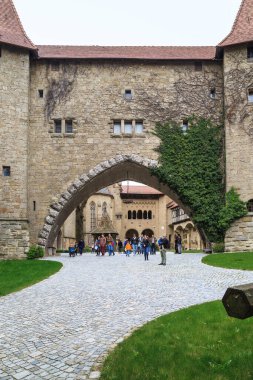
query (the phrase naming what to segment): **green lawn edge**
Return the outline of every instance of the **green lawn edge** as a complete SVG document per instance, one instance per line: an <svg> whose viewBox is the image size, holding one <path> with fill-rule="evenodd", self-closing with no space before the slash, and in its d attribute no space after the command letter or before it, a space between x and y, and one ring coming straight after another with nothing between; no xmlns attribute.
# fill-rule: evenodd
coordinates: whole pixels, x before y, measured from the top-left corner
<svg viewBox="0 0 253 380"><path fill-rule="evenodd" d="M211 254L202 258L202 263L212 266L225 268L228 269L247 270L252 271L253 269L253 252L232 252L234 253L229 253Z"/></svg>
<svg viewBox="0 0 253 380"><path fill-rule="evenodd" d="M63 267L62 263L56 261L46 260L2 260L0 263L0 297L16 292L33 285L46 279L55 274Z"/></svg>
<svg viewBox="0 0 253 380"><path fill-rule="evenodd" d="M228 317L221 301L215 301L193 306L160 317L146 324L137 330L128 338L121 343L108 355L103 364L100 380L203 380L240 380L253 379L253 351L252 347L253 329L253 319L239 320Z"/></svg>

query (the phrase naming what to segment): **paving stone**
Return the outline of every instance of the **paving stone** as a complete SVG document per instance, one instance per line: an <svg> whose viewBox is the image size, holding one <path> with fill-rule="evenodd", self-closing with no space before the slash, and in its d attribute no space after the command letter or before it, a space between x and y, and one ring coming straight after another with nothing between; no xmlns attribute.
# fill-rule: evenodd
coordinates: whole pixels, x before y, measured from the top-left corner
<svg viewBox="0 0 253 380"><path fill-rule="evenodd" d="M99 377L99 369L107 351L129 336L137 328L158 316L196 304L222 298L227 287L245 283L253 282L253 272L229 270L207 266L201 263L202 254L190 254L176 255L167 252L167 266L161 268L159 255L151 256L149 262L145 262L142 256L131 257L127 259L123 254L112 257L98 257L88 254L72 258L65 256L45 259L61 261L64 266L59 273L33 286L16 293L0 298L0 316L1 324L0 347L0 379L50 380L67 379L86 380ZM145 291L142 290L145 282Z"/></svg>

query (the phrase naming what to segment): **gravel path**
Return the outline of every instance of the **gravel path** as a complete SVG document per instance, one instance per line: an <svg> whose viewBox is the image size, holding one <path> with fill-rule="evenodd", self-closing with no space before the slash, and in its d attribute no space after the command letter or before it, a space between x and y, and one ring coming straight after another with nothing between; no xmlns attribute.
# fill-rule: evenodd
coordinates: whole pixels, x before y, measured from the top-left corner
<svg viewBox="0 0 253 380"><path fill-rule="evenodd" d="M161 315L192 305L221 298L228 286L253 282L253 272L215 268L201 263L202 254L190 254L176 255L167 252L167 266L158 266L160 255L151 256L149 261L145 262L142 255L128 258L123 255L99 257L89 254L79 257L71 258L64 256L52 259L62 262L64 266L62 270L50 278L22 291L0 298L0 379L51 379L94 379L100 377L96 366L111 347L135 328Z"/></svg>

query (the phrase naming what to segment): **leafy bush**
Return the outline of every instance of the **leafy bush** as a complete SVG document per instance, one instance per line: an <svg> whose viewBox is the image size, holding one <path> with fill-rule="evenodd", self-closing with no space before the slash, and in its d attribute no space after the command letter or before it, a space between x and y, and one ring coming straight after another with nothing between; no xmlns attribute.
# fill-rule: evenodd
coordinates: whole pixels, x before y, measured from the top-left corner
<svg viewBox="0 0 253 380"><path fill-rule="evenodd" d="M85 252L91 252L91 248L89 246L85 246L84 251Z"/></svg>
<svg viewBox="0 0 253 380"><path fill-rule="evenodd" d="M44 256L44 252L43 248L39 246L34 246L34 245L30 247L28 252L27 253L27 259L35 259L40 258Z"/></svg>
<svg viewBox="0 0 253 380"><path fill-rule="evenodd" d="M241 217L247 215L247 210L246 203L241 200L240 199L238 194L234 188L232 187L226 194L226 203L223 207L220 212L219 221L219 227L225 231L231 226L232 222Z"/></svg>
<svg viewBox="0 0 253 380"><path fill-rule="evenodd" d="M225 250L225 246L223 242L219 242L221 243L217 243L213 244L212 249L214 253L223 253Z"/></svg>

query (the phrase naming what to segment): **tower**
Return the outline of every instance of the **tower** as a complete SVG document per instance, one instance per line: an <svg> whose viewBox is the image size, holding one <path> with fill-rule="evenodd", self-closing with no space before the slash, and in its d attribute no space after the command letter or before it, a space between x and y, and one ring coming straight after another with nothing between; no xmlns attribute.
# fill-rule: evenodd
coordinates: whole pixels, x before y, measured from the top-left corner
<svg viewBox="0 0 253 380"><path fill-rule="evenodd" d="M0 155L1 159L0 174L0 257L19 257L23 255L28 245L29 239L27 212L27 168L28 146L29 102L29 66L30 54L37 50L27 36L22 26L13 4L11 0L0 0L0 106L1 113L0 126L1 137L0 142Z"/></svg>

